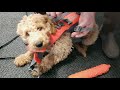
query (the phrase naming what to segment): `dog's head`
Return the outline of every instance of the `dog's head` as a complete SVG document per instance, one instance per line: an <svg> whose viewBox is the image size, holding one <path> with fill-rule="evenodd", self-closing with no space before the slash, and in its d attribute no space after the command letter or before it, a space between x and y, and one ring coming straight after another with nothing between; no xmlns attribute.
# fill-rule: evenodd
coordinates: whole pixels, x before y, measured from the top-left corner
<svg viewBox="0 0 120 90"><path fill-rule="evenodd" d="M35 49L39 49L45 47L47 47L49 45L50 41L49 42L50 38L49 35L55 33L55 30L54 25L50 19L49 19L47 15L36 14L32 14L28 16L24 16L23 18L20 22L17 27L17 34L20 35L25 44L28 44L29 48L33 50Z"/></svg>

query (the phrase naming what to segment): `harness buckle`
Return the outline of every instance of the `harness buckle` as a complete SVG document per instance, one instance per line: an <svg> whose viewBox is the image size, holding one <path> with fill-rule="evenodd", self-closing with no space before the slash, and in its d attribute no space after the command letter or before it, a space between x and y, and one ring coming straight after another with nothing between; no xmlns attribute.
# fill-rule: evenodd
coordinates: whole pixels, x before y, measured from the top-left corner
<svg viewBox="0 0 120 90"><path fill-rule="evenodd" d="M56 26L55 24L55 28L60 29L63 25L64 27L64 23L63 22L59 22Z"/></svg>
<svg viewBox="0 0 120 90"><path fill-rule="evenodd" d="M81 32L83 28L80 26L76 26L74 29L75 32Z"/></svg>
<svg viewBox="0 0 120 90"><path fill-rule="evenodd" d="M36 64L35 60L32 60L30 66L28 68L29 71L31 71L35 68L35 64Z"/></svg>
<svg viewBox="0 0 120 90"><path fill-rule="evenodd" d="M69 23L69 25L73 23L68 19L63 19L63 21L65 21L68 25Z"/></svg>

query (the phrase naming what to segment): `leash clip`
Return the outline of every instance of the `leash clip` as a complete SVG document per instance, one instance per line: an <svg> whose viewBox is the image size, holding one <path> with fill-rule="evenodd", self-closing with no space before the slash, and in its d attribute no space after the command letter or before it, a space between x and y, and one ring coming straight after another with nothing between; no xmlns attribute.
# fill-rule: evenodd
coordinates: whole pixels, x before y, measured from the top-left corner
<svg viewBox="0 0 120 90"><path fill-rule="evenodd" d="M96 29L92 28L84 28L80 26L76 26L74 29L75 32L79 32L86 31L92 31Z"/></svg>
<svg viewBox="0 0 120 90"><path fill-rule="evenodd" d="M76 26L74 29L75 32L81 32L83 28L80 26Z"/></svg>

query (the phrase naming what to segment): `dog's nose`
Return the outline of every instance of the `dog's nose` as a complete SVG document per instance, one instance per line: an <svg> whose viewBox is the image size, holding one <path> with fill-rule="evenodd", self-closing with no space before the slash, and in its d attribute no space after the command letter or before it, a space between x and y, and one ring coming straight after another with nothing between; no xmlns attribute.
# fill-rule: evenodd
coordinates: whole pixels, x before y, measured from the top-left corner
<svg viewBox="0 0 120 90"><path fill-rule="evenodd" d="M41 41L40 43L36 44L36 47L43 47L41 46L43 45Z"/></svg>

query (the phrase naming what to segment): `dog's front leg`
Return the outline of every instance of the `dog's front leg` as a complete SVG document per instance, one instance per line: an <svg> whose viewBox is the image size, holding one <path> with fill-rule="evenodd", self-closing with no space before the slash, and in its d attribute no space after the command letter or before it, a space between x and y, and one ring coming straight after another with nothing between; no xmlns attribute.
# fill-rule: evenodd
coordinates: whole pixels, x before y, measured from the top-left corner
<svg viewBox="0 0 120 90"><path fill-rule="evenodd" d="M56 56L52 54L53 55L49 54L44 58L43 58L42 62L39 64L37 64L36 68L30 73L35 77L39 76L51 69L53 66L54 65L58 63L60 61L58 60L57 62L57 56Z"/></svg>
<svg viewBox="0 0 120 90"><path fill-rule="evenodd" d="M14 64L17 66L22 66L28 63L32 60L33 56L33 55L34 54L29 51L28 50L25 54L21 54L21 55L15 58Z"/></svg>

